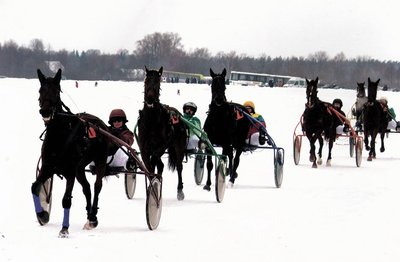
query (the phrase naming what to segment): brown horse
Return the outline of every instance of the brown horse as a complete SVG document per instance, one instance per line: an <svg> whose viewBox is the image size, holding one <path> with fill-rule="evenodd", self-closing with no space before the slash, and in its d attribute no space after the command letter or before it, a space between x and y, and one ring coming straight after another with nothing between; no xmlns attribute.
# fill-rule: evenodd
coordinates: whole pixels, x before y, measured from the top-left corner
<svg viewBox="0 0 400 262"><path fill-rule="evenodd" d="M376 158L375 143L377 134L380 133L381 135L381 146L380 151L383 152L385 151L384 142L384 135L386 131L388 123L387 121L387 117L380 103L376 99L377 94L377 90L380 79L374 82L368 78L368 101L364 104L363 113L364 139L365 148L369 151L368 161L372 161L373 158Z"/></svg>
<svg viewBox="0 0 400 262"><path fill-rule="evenodd" d="M176 168L178 175L177 200L184 200L182 173L183 166L182 163L184 158L186 145L186 125L180 119L178 110L160 103L159 99L160 95L161 86L160 86L163 67L158 70L150 70L146 68L146 77L144 83L144 104L143 109L139 111L138 130L138 142L142 159L146 167L151 173L155 173L157 167L157 175L161 177L163 172L164 166L161 158L167 149L169 162L169 168L174 171Z"/></svg>
<svg viewBox="0 0 400 262"><path fill-rule="evenodd" d="M61 77L61 68L54 77L45 77L39 69L37 72L40 83L39 98L40 113L46 126L46 131L41 150L41 156L42 164L37 177L31 188L36 213L38 221L41 225L47 224L49 220L49 213L42 207L39 197L40 191L44 183L55 174L56 174L66 179L66 187L62 202L64 213L62 228L59 234L60 237L67 237L69 225L69 214L72 202L72 191L74 186L75 178L82 186L86 200L87 222L84 229L91 229L98 225L97 215L98 205L98 199L102 186L102 179L106 173L106 163L108 152L112 145L106 138L99 133L94 136L94 129L90 134L88 133L89 127L87 123L89 122L107 131L107 125L98 118L92 115L84 113L75 115L64 104L61 100L60 95L61 89L60 85ZM95 161L97 178L94 186L94 192L93 203L91 203L91 191L90 186L85 174L85 167L92 161Z"/></svg>
<svg viewBox="0 0 400 262"><path fill-rule="evenodd" d="M245 143L250 125L249 119L239 112L247 112L245 108L241 105L228 102L225 95L226 85L225 86L226 69L223 70L221 74L215 74L211 68L210 70L210 74L212 78L211 89L212 96L207 117L204 124L204 130L207 134L210 141L213 145L220 146L222 147L222 154L228 157L229 161L228 163L230 179L230 186L234 186L233 185L237 176L237 169L239 165L241 152L242 153L246 143ZM210 154L207 158L207 168L208 172L207 181L203 189L210 191L211 189L211 172L213 168L213 165ZM233 157L233 149L235 149L235 157Z"/></svg>
<svg viewBox="0 0 400 262"><path fill-rule="evenodd" d="M307 86L306 91L307 100L306 107L303 114L303 123L302 127L310 143L310 155L309 160L313 163L312 166L313 168L317 168L317 163L322 165L322 159L323 137L329 142L329 150L326 165L329 166L331 165L331 153L333 145L336 135L336 128L334 125L332 114L328 113L328 108L330 104L319 100L317 95L318 91L317 92L318 77L314 80L310 80L306 79ZM318 140L319 141L318 160L315 153L316 148L314 143Z"/></svg>

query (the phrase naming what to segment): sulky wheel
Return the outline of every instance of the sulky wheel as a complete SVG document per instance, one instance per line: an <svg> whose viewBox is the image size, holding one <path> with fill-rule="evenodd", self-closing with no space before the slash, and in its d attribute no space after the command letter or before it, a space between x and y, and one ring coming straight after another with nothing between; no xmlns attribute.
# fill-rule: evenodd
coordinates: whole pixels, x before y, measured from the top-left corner
<svg viewBox="0 0 400 262"><path fill-rule="evenodd" d="M146 216L147 224L149 229L152 230L156 229L158 227L161 216L162 206L162 183L158 178L154 177L150 182L150 183L147 189L146 206Z"/></svg>
<svg viewBox="0 0 400 262"><path fill-rule="evenodd" d="M53 177L50 177L50 178L46 180L42 186L41 186L39 194L40 203L44 211L48 212L48 219L50 216L52 204L52 195L53 181ZM37 167L36 170L36 176L37 178L39 174L41 169L41 156L38 161ZM45 225L44 221L46 220L38 220L38 221L41 225ZM46 224L47 223L49 221L47 220Z"/></svg>
<svg viewBox="0 0 400 262"><path fill-rule="evenodd" d="M136 183L137 179L136 178L137 168L136 166L132 173L125 173L125 177L124 182L126 195L128 199L132 199L134 195L136 187Z"/></svg>
<svg viewBox="0 0 400 262"><path fill-rule="evenodd" d="M194 163L194 176L196 185L201 185L203 179L204 171L205 155L197 154L199 155L196 155Z"/></svg>
<svg viewBox="0 0 400 262"><path fill-rule="evenodd" d="M361 165L362 158L362 154L363 146L362 139L358 138L356 139L355 150L355 155L356 163L357 167L360 167Z"/></svg>
<svg viewBox="0 0 400 262"><path fill-rule="evenodd" d="M300 156L301 144L302 140L301 136L296 136L294 141L293 144L293 154L295 166L296 164L297 166L300 160Z"/></svg>
<svg viewBox="0 0 400 262"><path fill-rule="evenodd" d="M349 145L350 149L349 147L350 152L349 150L350 154L350 157L353 157L354 156L355 142L355 138L353 137L349 137Z"/></svg>
<svg viewBox="0 0 400 262"><path fill-rule="evenodd" d="M274 170L275 184L277 188L280 188L282 183L283 177L283 172L284 156L283 149L281 148L276 150L276 154L274 154Z"/></svg>
<svg viewBox="0 0 400 262"><path fill-rule="evenodd" d="M215 186L216 198L217 202L221 203L224 197L225 190L226 184L226 176L227 170L226 163L224 160L220 160L218 166L216 170L216 179Z"/></svg>

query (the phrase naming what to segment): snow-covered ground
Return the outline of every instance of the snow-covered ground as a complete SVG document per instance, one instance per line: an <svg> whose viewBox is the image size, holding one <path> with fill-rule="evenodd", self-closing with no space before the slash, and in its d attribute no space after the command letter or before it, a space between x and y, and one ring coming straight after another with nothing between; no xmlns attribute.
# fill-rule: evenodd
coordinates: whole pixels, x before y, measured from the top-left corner
<svg viewBox="0 0 400 262"><path fill-rule="evenodd" d="M75 184L68 239L58 238L63 213L61 202L65 182L56 177L54 182L53 205L49 224L41 227L36 220L30 187L34 179L41 146L39 136L45 128L38 112L38 80L0 78L0 104L2 124L0 131L0 261L175 261L303 261L307 262L318 261L400 261L400 255L400 189L400 150L400 135L391 133L386 141L386 152L379 153L376 160L367 163L364 149L361 167L356 167L354 158L350 158L348 140L341 137L334 146L332 166L313 169L308 161L308 142L304 139L299 166L293 163L293 131L304 109L305 89L294 89L227 86L227 99L240 103L251 99L256 105L256 109L267 120L267 128L277 145L286 150L282 188L278 189L274 186L272 149L243 154L234 188L226 190L223 202L217 203L214 190L207 192L195 184L193 176L193 159L184 165L184 190L186 197L183 202L176 199L177 175L165 169L163 189L163 208L159 227L154 231L148 230L146 222L144 177L139 176L134 200L128 200L125 195L122 176L107 178L100 196L99 226L91 231L81 230L86 220L84 200L80 184ZM143 99L143 82L100 82L97 88L92 81L79 81L79 88L75 88L75 81L61 81L63 101L75 112L90 112L106 121L112 108L124 108L129 118L128 126L133 130ZM210 100L210 88L206 85L162 84L161 102L181 109L184 102L193 100L198 106L198 115L203 123ZM344 110L347 114L355 100L355 90L333 90L321 89L318 96L323 100L330 101L339 96L344 102ZM400 93L378 91L378 96L385 95L400 113ZM325 161L327 147L322 153Z"/></svg>

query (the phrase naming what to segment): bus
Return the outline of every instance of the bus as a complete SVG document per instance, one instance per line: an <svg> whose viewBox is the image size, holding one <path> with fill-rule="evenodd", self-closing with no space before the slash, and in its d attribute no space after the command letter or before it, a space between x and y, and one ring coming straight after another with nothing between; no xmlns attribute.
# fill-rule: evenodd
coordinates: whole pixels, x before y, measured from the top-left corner
<svg viewBox="0 0 400 262"><path fill-rule="evenodd" d="M201 74L193 73L189 73L170 71L164 70L163 73L163 80L164 82L173 83L206 83L206 78Z"/></svg>
<svg viewBox="0 0 400 262"><path fill-rule="evenodd" d="M230 83L245 86L259 86L263 87L267 86L272 87L276 86L281 87L292 77L290 76L274 75L270 74L254 73L249 72L231 71L229 81L230 79Z"/></svg>

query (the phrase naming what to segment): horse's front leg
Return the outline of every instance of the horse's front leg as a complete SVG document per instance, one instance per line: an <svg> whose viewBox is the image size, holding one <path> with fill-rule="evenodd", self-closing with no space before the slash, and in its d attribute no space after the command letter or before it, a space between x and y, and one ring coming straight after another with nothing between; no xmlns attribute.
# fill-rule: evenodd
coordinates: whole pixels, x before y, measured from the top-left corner
<svg viewBox="0 0 400 262"><path fill-rule="evenodd" d="M47 168L44 164L42 167L38 176L36 179L36 181L32 184L31 189L35 210L36 215L39 223L40 225L44 225L48 223L49 221L49 211L44 209L41 203L41 189L44 184L53 174L51 170L51 168Z"/></svg>
<svg viewBox="0 0 400 262"><path fill-rule="evenodd" d="M310 149L309 154L310 152L309 161L313 163L312 166L313 168L317 168L316 160L315 149L316 136L312 135L307 135L308 140L309 138L310 145Z"/></svg>
<svg viewBox="0 0 400 262"><path fill-rule="evenodd" d="M332 136L330 139L329 137L329 146L328 155L327 159L326 166L331 166L331 157L332 159L331 154L332 150L334 141L335 140Z"/></svg>
<svg viewBox="0 0 400 262"><path fill-rule="evenodd" d="M62 200L62 204L64 211L62 226L62 228L59 233L59 237L64 238L68 237L69 233L68 230L70 225L69 221L70 215L70 210L72 203L72 192L74 185L75 180L75 176L74 173L70 173L65 175L66 181L66 189Z"/></svg>
<svg viewBox="0 0 400 262"><path fill-rule="evenodd" d="M384 131L383 130L380 134L381 142L380 152L383 152L381 153L385 152L384 137L386 132Z"/></svg>
<svg viewBox="0 0 400 262"><path fill-rule="evenodd" d="M212 160L211 151L208 149L206 149L207 157L207 180L205 186L204 185L203 189L209 191L211 190L211 173L213 169L213 164Z"/></svg>
<svg viewBox="0 0 400 262"><path fill-rule="evenodd" d="M370 150L369 141L369 131L365 130L364 131L364 142L365 148L368 152Z"/></svg>
<svg viewBox="0 0 400 262"><path fill-rule="evenodd" d="M318 137L319 144L318 157L317 164L320 165L322 164L322 156L323 142L324 142L322 137L320 134Z"/></svg>
<svg viewBox="0 0 400 262"><path fill-rule="evenodd" d="M183 167L182 163L183 159L179 160L178 159L177 166L178 179L177 194L177 199L180 200L184 200L185 196L183 190L183 186L182 173ZM182 154L183 156L183 151Z"/></svg>

